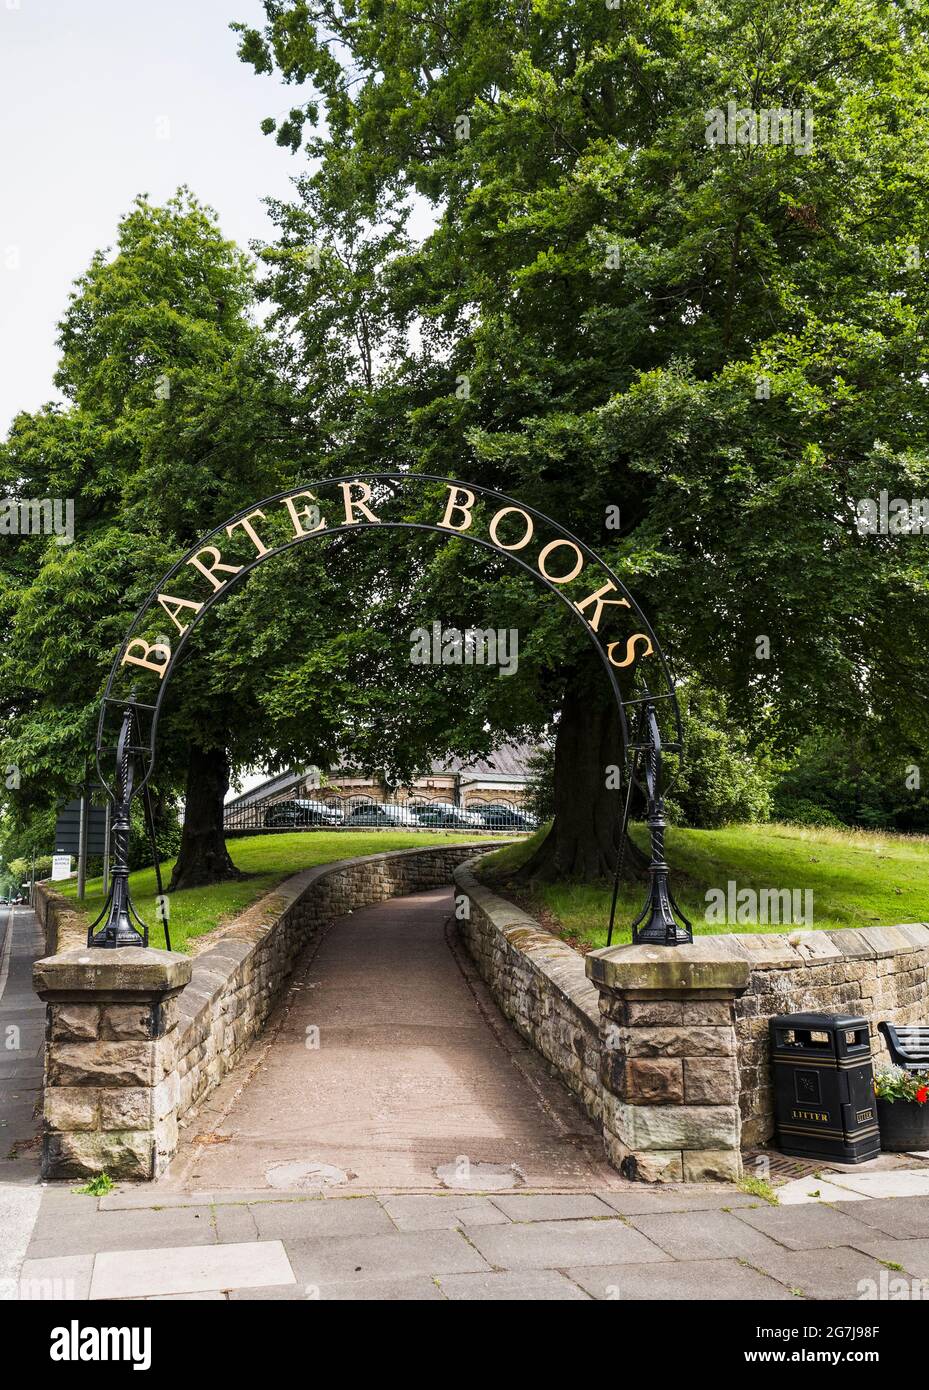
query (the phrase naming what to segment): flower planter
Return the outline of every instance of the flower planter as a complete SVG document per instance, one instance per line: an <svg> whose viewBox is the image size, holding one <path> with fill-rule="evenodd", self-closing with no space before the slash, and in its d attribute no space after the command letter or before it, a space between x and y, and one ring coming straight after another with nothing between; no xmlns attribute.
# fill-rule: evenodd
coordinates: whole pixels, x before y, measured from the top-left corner
<svg viewBox="0 0 929 1390"><path fill-rule="evenodd" d="M892 1101L877 1097L876 1103L882 1150L890 1152L922 1151L929 1150L929 1103L920 1104L914 1100L896 1099Z"/></svg>

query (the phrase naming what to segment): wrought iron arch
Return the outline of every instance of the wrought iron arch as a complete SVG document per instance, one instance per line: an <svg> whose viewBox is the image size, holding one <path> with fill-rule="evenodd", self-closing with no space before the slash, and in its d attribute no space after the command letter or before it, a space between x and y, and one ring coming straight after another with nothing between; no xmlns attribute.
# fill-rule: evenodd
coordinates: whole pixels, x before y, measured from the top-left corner
<svg viewBox="0 0 929 1390"><path fill-rule="evenodd" d="M624 847L633 786L639 786L645 799L651 842L650 886L646 905L633 927L634 940L678 944L692 939L692 928L671 896L663 847L664 811L661 789L663 752L682 752L682 729L672 673L646 616L615 572L582 540L541 511L493 489L432 474L379 472L341 475L286 490L245 508L206 534L166 572L134 616L109 672L98 717L96 759L99 776L114 804L111 826L111 887L105 906L87 934L89 945L105 947L147 944L148 931L131 902L128 883L128 845L132 797L141 792L155 848L148 786L155 762L157 732L166 691L198 623L258 565L308 540L376 528L429 532L466 540L512 562L558 597L585 630L602 662L614 696L622 740L627 789L620 844ZM415 508L399 517L381 515L411 484L428 487ZM637 630L624 636L599 631L607 609L633 619ZM546 565L550 556L563 547L574 553L574 564L566 575L552 575ZM441 521L421 519L431 486L447 491L437 497L445 512ZM331 525L322 514L332 503L321 494L337 487L344 519ZM514 539L500 539L502 520L515 516L524 531ZM609 932L611 940L623 861L620 854L614 882ZM616 671L634 668L629 692L624 694ZM541 545L534 566L520 552L531 544ZM113 779L108 780L103 766L107 752L115 752ZM162 634L167 616L180 636L176 643ZM661 739L659 713L670 723L671 739ZM158 855L154 853L159 897L163 902ZM115 743L108 740L115 715L119 725ZM140 683L155 692L147 699L138 697ZM626 643L624 660L615 660L612 651ZM260 520L262 535L251 523Z"/></svg>

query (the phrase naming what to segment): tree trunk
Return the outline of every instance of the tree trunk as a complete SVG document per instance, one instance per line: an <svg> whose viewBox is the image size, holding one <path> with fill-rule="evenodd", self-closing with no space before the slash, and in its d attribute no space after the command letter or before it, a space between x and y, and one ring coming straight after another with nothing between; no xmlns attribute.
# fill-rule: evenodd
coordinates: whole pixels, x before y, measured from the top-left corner
<svg viewBox="0 0 929 1390"><path fill-rule="evenodd" d="M242 877L230 858L224 839L223 816L224 799L229 786L229 765L225 750L219 747L207 750L194 744L191 748L186 787L185 810L180 849L169 887L169 892Z"/></svg>
<svg viewBox="0 0 929 1390"><path fill-rule="evenodd" d="M557 728L554 767L554 821L548 835L517 877L548 880L563 879L597 880L614 874L626 786L607 788L608 768L623 765L622 744L616 707L611 691L603 683L602 671L597 669L594 680L577 679L565 692ZM628 838L625 860L627 871L635 871L647 862Z"/></svg>

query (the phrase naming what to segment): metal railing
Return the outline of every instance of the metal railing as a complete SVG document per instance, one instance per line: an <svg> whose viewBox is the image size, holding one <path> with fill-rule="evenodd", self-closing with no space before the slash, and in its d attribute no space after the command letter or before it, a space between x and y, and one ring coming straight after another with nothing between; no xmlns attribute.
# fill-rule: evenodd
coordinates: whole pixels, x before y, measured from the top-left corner
<svg viewBox="0 0 929 1390"><path fill-rule="evenodd" d="M227 833L270 833L281 831L405 829L427 831L439 829L473 831L479 834L498 832L508 835L531 832L538 824L527 812L501 801L481 801L471 798L463 807L446 800L415 797L402 802L380 801L368 795L343 795L324 790L318 792L282 793L230 803L225 809L224 826Z"/></svg>

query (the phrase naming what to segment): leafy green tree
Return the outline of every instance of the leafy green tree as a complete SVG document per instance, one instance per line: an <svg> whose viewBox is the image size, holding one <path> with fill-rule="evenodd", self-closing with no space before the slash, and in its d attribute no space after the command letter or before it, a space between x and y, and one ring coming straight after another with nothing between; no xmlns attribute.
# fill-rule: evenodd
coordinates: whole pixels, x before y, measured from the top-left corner
<svg viewBox="0 0 929 1390"><path fill-rule="evenodd" d="M896 752L873 745L864 729L855 737L840 737L826 729L805 737L783 767L774 790L774 813L779 819L804 823L845 825L868 828L884 828L925 833L929 828L929 801L923 780L924 769L917 763L906 763Z"/></svg>
<svg viewBox="0 0 929 1390"><path fill-rule="evenodd" d="M747 736L734 722L729 714L726 700L697 680L684 681L679 693L686 753L680 764L677 778L669 793L669 818L679 824L700 828L714 828L734 822L767 820L771 810L772 770L761 753L752 753Z"/></svg>
<svg viewBox="0 0 929 1390"><path fill-rule="evenodd" d="M443 0L434 7L269 0L263 29L240 26L242 57L260 72L277 68L301 93L285 122L265 124L280 142L318 161L317 185L352 188L361 219L389 199L416 196L432 205L436 230L391 266L397 315L415 316L420 337L406 374L409 451L418 467L496 485L561 518L601 549L642 599L667 650L727 697L731 713L760 744L785 747L820 724L848 732L868 721L880 742L909 757L925 751L929 686L919 635L925 625L929 542L923 534L861 535L855 524L859 498L924 495L929 474L925 345L927 218L927 34L919 6L870 0L824 0L764 13L746 1L690 7L673 0L544 0ZM618 734L578 638L552 634L548 691L557 718L554 827L534 867L590 875L608 870L615 850L603 774ZM712 142L732 109L791 111L791 139L744 140ZM603 529L608 506L620 507L620 531Z"/></svg>
<svg viewBox="0 0 929 1390"><path fill-rule="evenodd" d="M21 822L84 780L93 746L103 678L120 645L130 618L159 575L205 527L279 485L282 470L273 438L281 415L293 423L277 385L269 342L253 321L254 285L249 261L221 235L213 214L184 189L162 208L140 198L119 225L115 253L98 253L77 283L60 327L61 360L55 381L66 402L18 416L0 453L0 471L7 499L52 497L74 503L74 540L34 533L5 539L0 572L0 599L5 635L0 661L4 760L19 770L9 798ZM161 740L157 785L166 797L176 785L186 792L186 820L174 886L235 872L222 837L222 800L228 780L229 751L247 736L255 715L255 703L210 691L209 646L191 661L182 697L173 701Z"/></svg>

